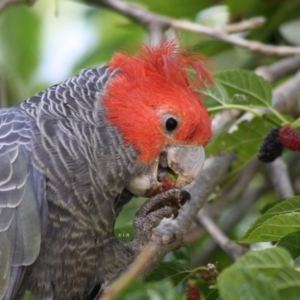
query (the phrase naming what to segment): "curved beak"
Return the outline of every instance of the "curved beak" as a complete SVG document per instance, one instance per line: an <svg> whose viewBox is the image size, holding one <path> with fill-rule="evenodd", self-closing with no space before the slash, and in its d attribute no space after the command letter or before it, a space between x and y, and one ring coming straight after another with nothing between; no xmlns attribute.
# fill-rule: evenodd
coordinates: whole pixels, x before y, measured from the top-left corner
<svg viewBox="0 0 300 300"><path fill-rule="evenodd" d="M169 169L175 173L176 183L175 181L175 186L179 188L184 186L192 182L200 173L204 163L205 159L205 152L203 146L193 146L175 145L167 147L166 152L167 164Z"/></svg>
<svg viewBox="0 0 300 300"><path fill-rule="evenodd" d="M137 196L152 196L167 189L174 188L180 188L192 182L199 174L203 166L205 158L204 148L201 146L173 145L169 145L161 152L160 156L151 163L144 172L128 179L126 187L131 193ZM167 179L167 185L164 184L165 179Z"/></svg>

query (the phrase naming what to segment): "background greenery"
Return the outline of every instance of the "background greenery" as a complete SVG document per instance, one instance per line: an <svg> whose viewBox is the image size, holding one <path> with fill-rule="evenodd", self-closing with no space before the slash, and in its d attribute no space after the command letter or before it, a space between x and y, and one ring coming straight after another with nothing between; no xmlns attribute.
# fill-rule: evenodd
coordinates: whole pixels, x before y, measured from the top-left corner
<svg viewBox="0 0 300 300"><path fill-rule="evenodd" d="M300 276L298 271L300 250L300 237L298 232L300 225L300 198L294 197L281 202L267 176L263 166L246 183L244 189L234 193L234 189L246 166L256 157L257 151L265 135L271 128L291 122L291 117L275 114L272 122L258 116L250 122L242 122L233 134L228 134L229 123L207 148L208 155L214 155L221 151L231 151L236 153L237 159L224 183L210 198L208 207L213 211L212 216L221 228L225 227L228 235L232 240L241 241L251 248L267 248L259 251L250 251L235 263L218 247L212 247L210 253L204 257L203 253L211 239L200 227L193 227L187 237L183 247L167 255L163 261L143 283L138 280L133 282L117 299L221 299L225 300L254 299L299 299L300 285ZM146 40L147 32L142 26L119 14L99 6L90 6L81 2L41 0L30 6L24 4L8 6L0 15L0 98L2 107L10 106L78 72L82 69L99 65L110 60L115 51L124 50L135 52L138 44ZM263 27L237 34L268 44L300 46L300 0L283 1L279 0L229 0L225 1L209 0L135 0L139 4L153 12L180 19L185 19L211 26L220 26L257 16L263 16L267 19ZM254 107L271 108L272 91L291 77L287 76L272 85L251 72L260 66L272 64L281 58L274 55L260 55L242 48L206 37L198 33L178 32L181 44L200 52L209 57L216 79L216 88L206 91L207 97L206 104L214 115L221 110L230 109L230 105L239 105L243 111L251 111ZM132 239L131 220L144 199L136 199L129 204L121 214L115 232L121 239ZM289 169L292 184L296 194L300 192L299 155L285 150L284 159ZM226 227L231 215L243 196L243 192L249 190L259 191L254 202L245 209L238 221ZM212 263L215 267L207 267L207 263ZM245 98L234 97L237 93Z"/></svg>

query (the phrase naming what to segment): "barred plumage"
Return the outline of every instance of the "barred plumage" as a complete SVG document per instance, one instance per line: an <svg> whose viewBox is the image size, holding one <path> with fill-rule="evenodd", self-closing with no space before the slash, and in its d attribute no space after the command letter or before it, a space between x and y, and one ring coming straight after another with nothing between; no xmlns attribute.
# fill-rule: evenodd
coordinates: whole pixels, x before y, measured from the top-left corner
<svg viewBox="0 0 300 300"><path fill-rule="evenodd" d="M194 91L186 67L194 68L197 82L203 84L211 81L210 73L204 68L201 56L192 56L184 51L179 51L175 41L163 43L154 48L146 47L137 57L118 53L110 63L101 67L84 70L79 74L28 99L19 105L0 111L0 299L22 299L26 290L30 291L33 300L95 299L96 295L124 269L129 265L153 236L152 229L162 217L178 216L179 204L190 198L188 193L179 189L190 183L198 176L204 161L204 148L211 136L211 121L207 111ZM114 237L114 226L118 213L134 195L150 197L135 216L133 226L135 235L133 241L125 243ZM164 179L170 171L175 179L167 185ZM159 243L160 237L155 234L155 243ZM171 119L174 126L166 126ZM160 243L169 239L163 236Z"/></svg>
<svg viewBox="0 0 300 300"><path fill-rule="evenodd" d="M115 73L109 73L109 67L103 66L99 68L85 70L78 75L30 98L17 106L0 111L0 211L0 299L12 299L19 286L19 291L16 299L21 299L25 290L42 282L45 286L35 286L34 299L71 299L82 299L82 289L86 295L96 286L114 274L115 270L103 270L99 256L100 249L111 242L114 223L122 204L116 202L124 188L124 180L140 170L134 163L138 153L124 144L120 135L113 126L108 126L103 117L103 112L97 114L96 102L100 101L106 85ZM81 257L87 253L89 258L80 264ZM25 275L22 285L16 278ZM59 289L60 282L65 282L63 291ZM107 278L102 278L100 274L106 274ZM62 268L54 274L53 270ZM47 221L47 209L50 215ZM63 249L59 250L60 245L64 245ZM119 156L123 159L112 159ZM99 147L105 150L99 152ZM43 241L40 248L41 237Z"/></svg>

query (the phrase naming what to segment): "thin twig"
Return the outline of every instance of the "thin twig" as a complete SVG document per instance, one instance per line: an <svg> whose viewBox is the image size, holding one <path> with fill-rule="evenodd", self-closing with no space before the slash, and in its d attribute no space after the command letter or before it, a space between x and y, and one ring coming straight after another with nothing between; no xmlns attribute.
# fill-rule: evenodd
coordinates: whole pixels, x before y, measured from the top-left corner
<svg viewBox="0 0 300 300"><path fill-rule="evenodd" d="M246 48L254 52L266 55L279 55L283 56L300 54L300 47L280 46L267 45L260 42L247 40L242 37L235 35L229 35L225 30L211 28L195 23L183 20L178 20L150 12L140 6L135 5L119 0L85 0L86 3L92 3L107 7L122 14L147 27L152 23L153 23L162 28L170 28L184 30L203 34L214 39L220 40L231 44Z"/></svg>
<svg viewBox="0 0 300 300"><path fill-rule="evenodd" d="M273 107L282 113L288 114L294 107L297 103L297 94L299 93L300 89L300 71L298 71L292 78L284 83L273 90Z"/></svg>
<svg viewBox="0 0 300 300"><path fill-rule="evenodd" d="M294 193L285 162L280 158L278 158L272 163L266 164L267 175L271 182L273 187L276 192L279 199L282 199L294 196Z"/></svg>
<svg viewBox="0 0 300 300"><path fill-rule="evenodd" d="M242 114L242 112L238 110L224 110L217 114L216 115L213 119L212 122L212 130L214 135L218 135L217 134L222 132L226 126L227 125L231 123L232 121Z"/></svg>
<svg viewBox="0 0 300 300"><path fill-rule="evenodd" d="M256 74L261 76L272 83L273 83L282 78L299 70L300 68L300 55L296 55L298 56L288 57L283 59L269 66L261 66L259 67L255 70Z"/></svg>
<svg viewBox="0 0 300 300"><path fill-rule="evenodd" d="M245 190L248 186L251 181L257 173L263 164L255 158L255 159L251 160L243 170L234 182L232 182L229 186L224 189L223 189L222 193L220 197L220 201L215 201L212 205L212 211L216 211L216 209L215 205L221 205L221 207L223 207L229 203L234 201L236 199L242 194L243 194Z"/></svg>
<svg viewBox="0 0 300 300"><path fill-rule="evenodd" d="M111 300L118 296L120 292L126 288L132 280L139 277L141 273L145 266L145 265L149 264L156 255L158 246L153 243L149 243L145 248L134 261L128 269L111 285L106 289L104 295L99 299L104 300Z"/></svg>
<svg viewBox="0 0 300 300"><path fill-rule="evenodd" d="M229 257L234 261L237 259L246 252L249 250L231 241L230 240L218 227L213 221L210 217L208 212L203 208L199 211L199 212L195 221L198 225L203 227L216 243L222 248L224 252L226 252Z"/></svg>
<svg viewBox="0 0 300 300"><path fill-rule="evenodd" d="M240 22L229 24L222 28L222 30L228 33L240 32L248 30L253 29L260 27L265 24L266 20L266 18L262 17L254 17Z"/></svg>
<svg viewBox="0 0 300 300"><path fill-rule="evenodd" d="M250 187L246 189L241 198L235 205L229 214L225 217L220 226L225 234L228 234L238 223L247 213L248 211L259 198L263 194L268 190L268 187L263 183L260 188L256 188ZM206 264L209 261L213 251L217 248L218 244L214 240L210 239L204 246L201 250L201 252L198 256L194 258L193 265L195 267Z"/></svg>
<svg viewBox="0 0 300 300"><path fill-rule="evenodd" d="M210 28L202 25L187 21L178 20L174 20L169 24L174 28L185 30L198 33L201 33L214 39L221 40L221 41L236 45L241 47L246 48L253 52L266 55L283 55L281 56L300 54L300 47L280 46L267 45L257 41L251 41L247 40L240 36L236 35L228 35L224 30Z"/></svg>

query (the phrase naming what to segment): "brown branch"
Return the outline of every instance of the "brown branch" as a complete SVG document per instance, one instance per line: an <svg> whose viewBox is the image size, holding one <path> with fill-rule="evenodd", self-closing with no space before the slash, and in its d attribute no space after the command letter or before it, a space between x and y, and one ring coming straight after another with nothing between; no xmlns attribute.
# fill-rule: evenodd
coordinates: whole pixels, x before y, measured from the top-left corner
<svg viewBox="0 0 300 300"><path fill-rule="evenodd" d="M268 189L264 183L260 187L256 188L249 187L248 190L247 188L241 197L236 203L234 207L228 216L226 216L224 220L220 226L225 234L228 234L247 213L248 211L259 198L263 194L268 190ZM209 261L213 251L217 248L218 244L212 239L207 242L201 250L201 252L195 259L194 257L193 266L195 267L206 264Z"/></svg>
<svg viewBox="0 0 300 300"><path fill-rule="evenodd" d="M197 33L201 33L209 37L238 46L248 49L253 52L265 55L283 55L281 56L300 54L300 47L280 46L267 45L257 41L250 41L236 35L228 35L225 31L218 29L209 28L199 24L193 23L188 21L174 20L169 24L174 28L185 30Z"/></svg>
<svg viewBox="0 0 300 300"><path fill-rule="evenodd" d="M229 24L222 28L222 30L228 33L240 32L248 30L253 29L260 27L265 24L266 20L264 17L257 17L253 18L249 18L251 19L241 21L241 22Z"/></svg>
<svg viewBox="0 0 300 300"><path fill-rule="evenodd" d="M296 55L298 56L288 57L283 59L269 66L261 66L259 67L255 70L256 74L261 76L272 83L276 82L278 80L283 77L293 73L299 70L300 68L300 55Z"/></svg>
<svg viewBox="0 0 300 300"><path fill-rule="evenodd" d="M138 5L119 0L85 0L86 3L93 3L99 5L104 6L122 14L143 25L147 26L152 23L155 23L160 26L166 28L170 27L170 18L156 14L150 12Z"/></svg>
<svg viewBox="0 0 300 300"><path fill-rule="evenodd" d="M240 257L242 255L248 251L248 249L241 246L236 243L232 242L218 227L213 221L210 217L209 214L206 209L202 208L199 212L197 217L195 221L198 225L203 227L210 236L223 250L230 258L234 261Z"/></svg>
<svg viewBox="0 0 300 300"><path fill-rule="evenodd" d="M222 193L220 197L220 201L212 203L212 210L215 210L215 204L222 205L222 207L230 202L231 202L238 198L242 194L243 194L245 190L248 186L251 181L261 168L262 164L259 160L255 158L255 159L251 160L243 170L234 182L232 182L229 186L224 189L223 189Z"/></svg>
<svg viewBox="0 0 300 300"><path fill-rule="evenodd" d="M295 104L297 104L297 95L300 90L300 71L298 71L294 77L287 81L283 84L274 89L273 94L273 107L282 113L288 114L294 107Z"/></svg>
<svg viewBox="0 0 300 300"><path fill-rule="evenodd" d="M203 34L211 38L219 40L248 49L254 52L266 55L291 55L300 54L300 47L280 46L267 45L256 41L249 41L237 35L229 35L225 30L211 28L195 23L183 20L178 20L150 12L139 6L119 0L83 0L87 3L91 3L107 7L122 14L147 27L153 24L162 28L170 28L184 30Z"/></svg>
<svg viewBox="0 0 300 300"><path fill-rule="evenodd" d="M242 112L238 110L225 110L220 112L213 118L212 123L212 130L214 135L218 135L217 134L222 132L226 126L226 125L231 123L232 121L242 114Z"/></svg>
<svg viewBox="0 0 300 300"><path fill-rule="evenodd" d="M139 277L144 271L145 265L149 264L154 258L157 252L158 247L155 243L151 243L146 246L144 251L140 253L140 254L134 261L130 266L113 284L106 288L104 293L100 299L103 300L110 300L115 299L116 296L127 287L132 280Z"/></svg>
<svg viewBox="0 0 300 300"><path fill-rule="evenodd" d="M271 182L271 183L279 198L280 199L288 198L294 196L294 193L285 162L280 158L278 158L272 163L266 164L267 175Z"/></svg>

